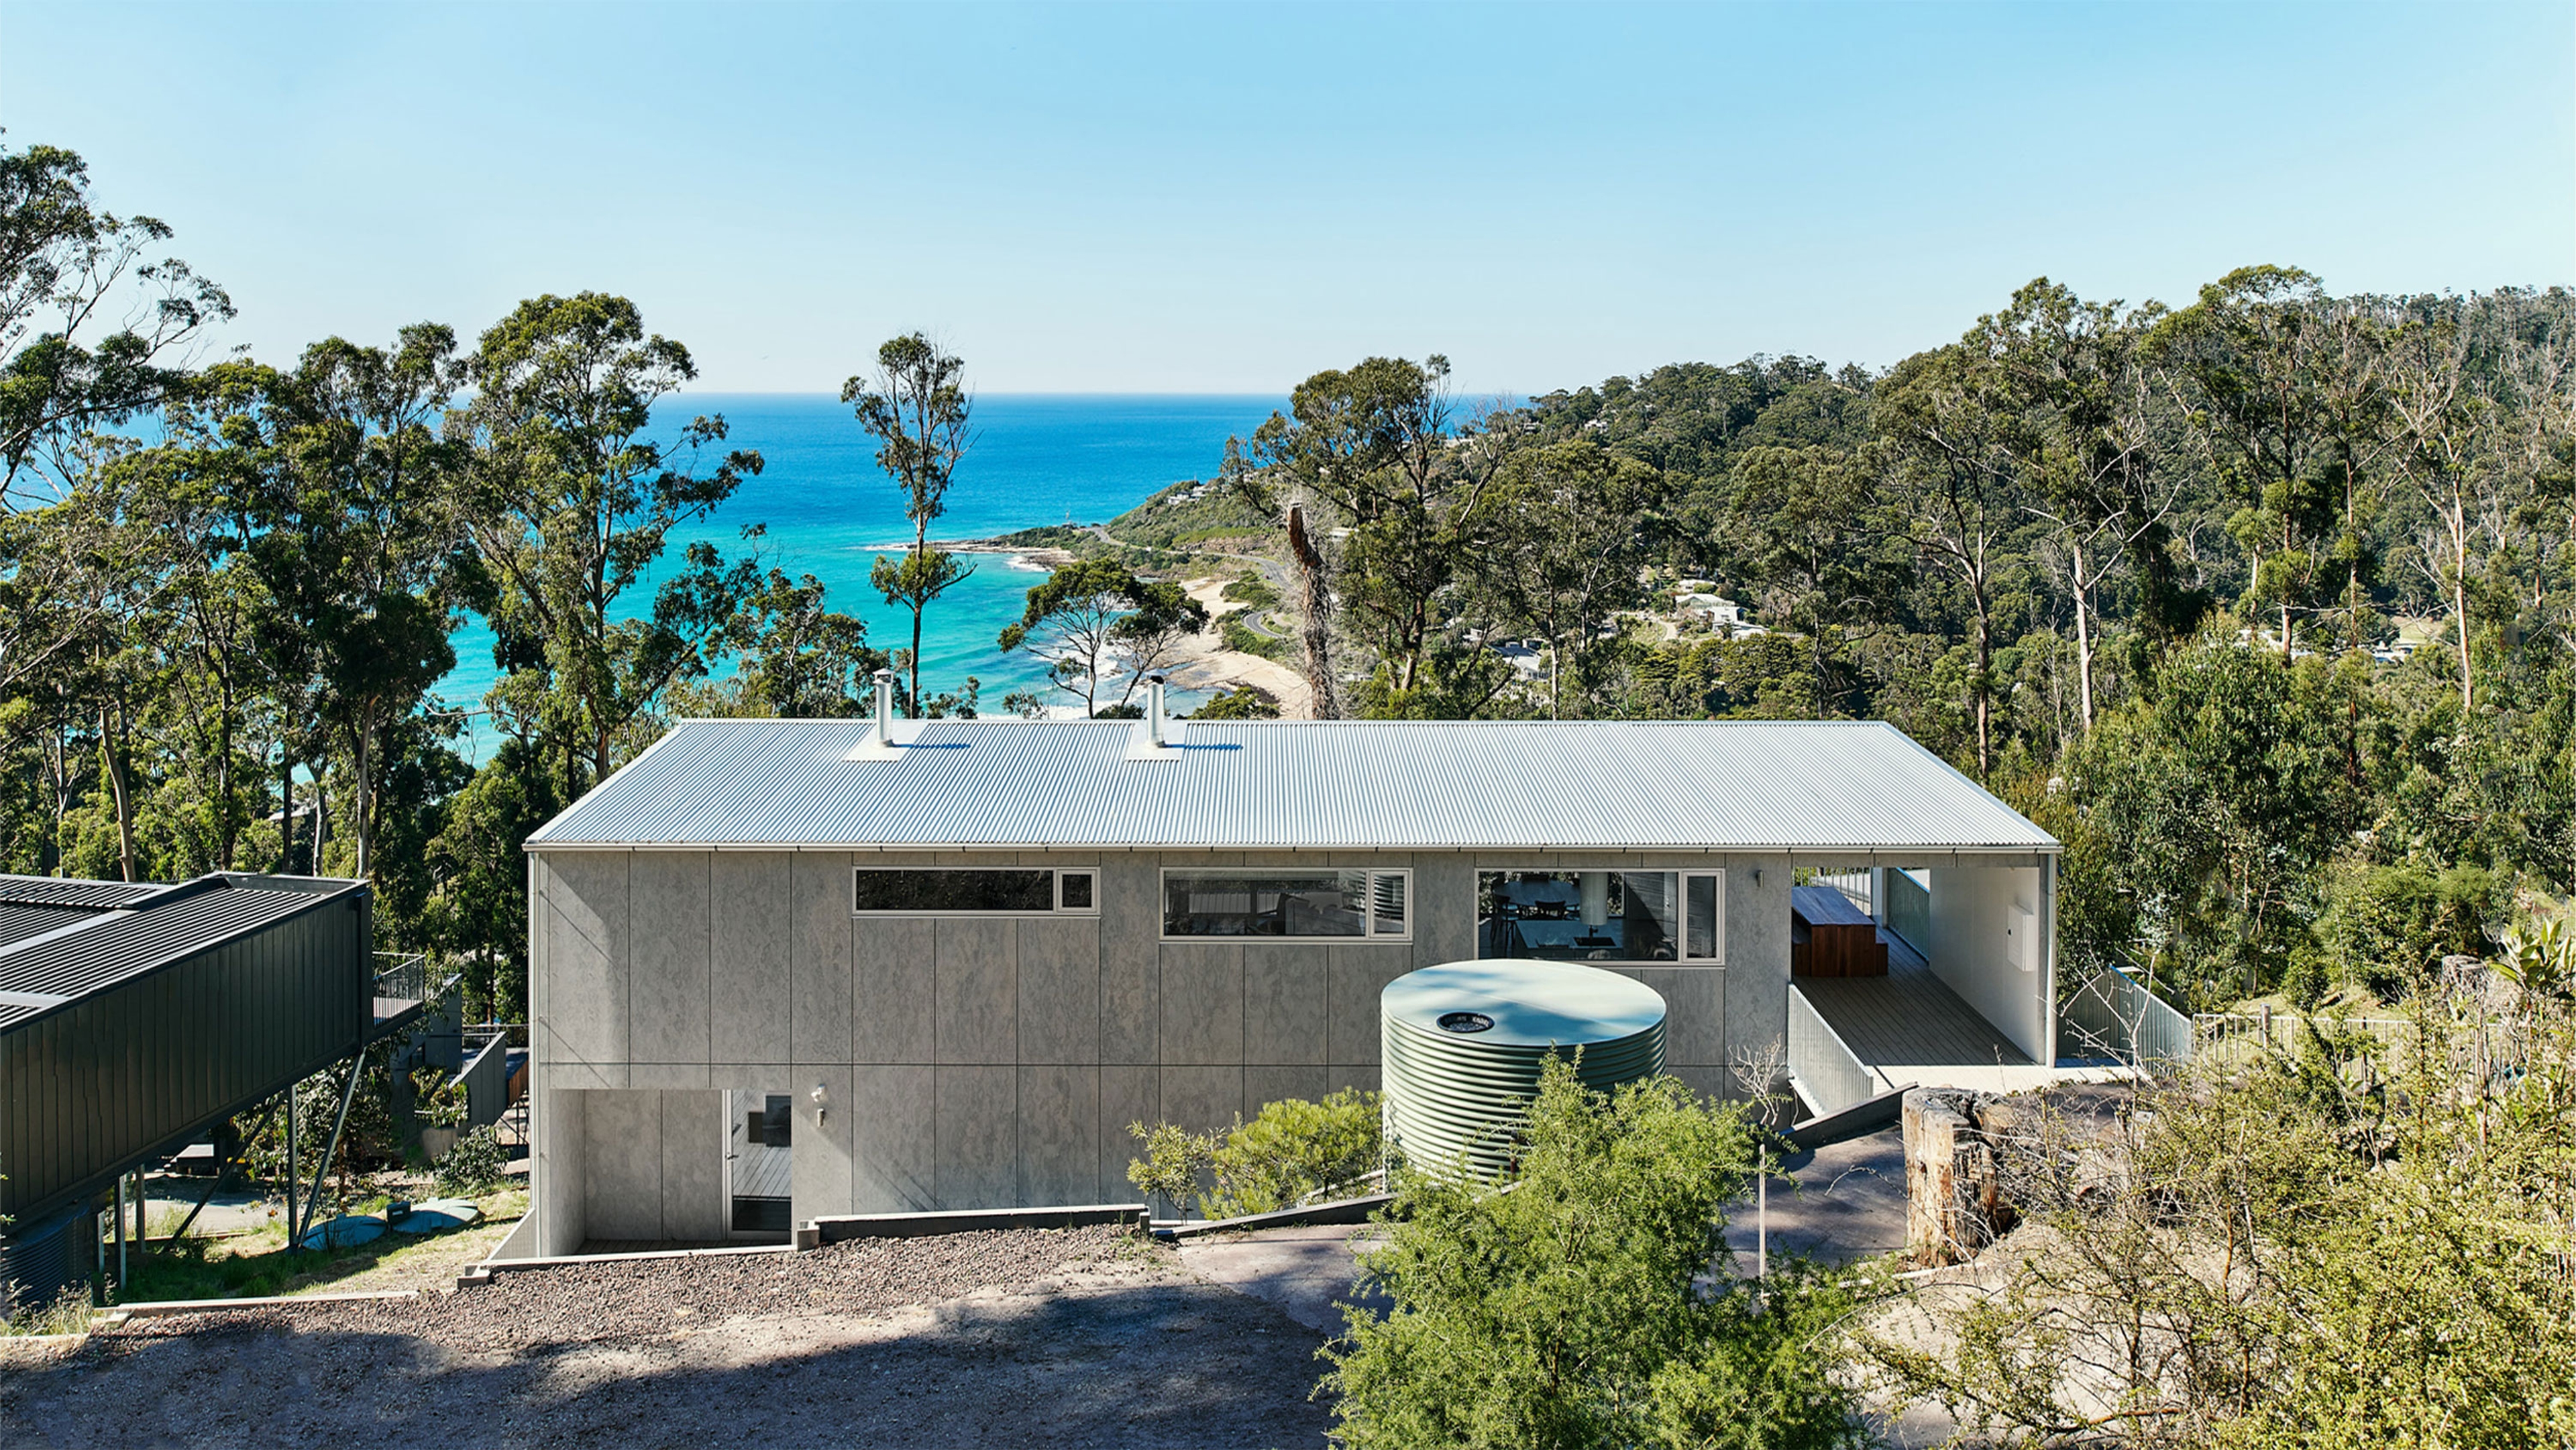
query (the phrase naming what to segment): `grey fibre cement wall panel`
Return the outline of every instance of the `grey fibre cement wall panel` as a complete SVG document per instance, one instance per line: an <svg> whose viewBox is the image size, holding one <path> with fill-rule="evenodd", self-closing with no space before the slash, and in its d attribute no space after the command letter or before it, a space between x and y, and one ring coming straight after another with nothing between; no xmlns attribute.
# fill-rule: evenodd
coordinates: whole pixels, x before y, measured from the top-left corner
<svg viewBox="0 0 2576 1450"><path fill-rule="evenodd" d="M940 1201L951 1206L1006 1205L1018 1192L1019 1128L1018 1069L1007 1065L944 1065L934 1068L936 1159L934 1182Z"/></svg>
<svg viewBox="0 0 2576 1450"><path fill-rule="evenodd" d="M725 1154L728 1144L723 1092L710 1090L659 1092L663 1239L705 1242L725 1239L729 1230L729 1207L725 1192Z"/></svg>
<svg viewBox="0 0 2576 1450"><path fill-rule="evenodd" d="M1114 1201L1099 1180L1101 1124L1100 1069L1092 1066L1034 1065L1017 1068L1018 1203L1025 1205L1091 1204Z"/></svg>
<svg viewBox="0 0 2576 1450"><path fill-rule="evenodd" d="M1247 1065L1322 1065L1327 1059L1325 1020L1329 983L1329 948L1321 945L1247 944L1243 949L1243 1059Z"/></svg>
<svg viewBox="0 0 2576 1450"><path fill-rule="evenodd" d="M1632 968L1672 1002L1675 1066L1723 1065L1735 1031L1754 1026L1741 1001L1744 977L1786 979L1787 861L1759 858L1775 879L1751 883L1752 857L1680 854L1511 852L1489 858L1391 856L1413 864L1414 942L1160 941L1160 870L1226 864L1227 852L1144 853L1110 858L1071 852L1022 859L1098 866L1103 914L1039 919L857 918L847 911L847 852L670 852L671 862L625 867L624 926L639 979L622 984L629 1001L649 1006L663 989L647 980L673 958L640 939L685 933L686 902L689 861L706 872L710 1064L702 1077L674 1065L608 1064L626 1084L672 1090L737 1085L791 1093L805 1122L813 1083L826 1080L834 1100L813 1155L799 1151L799 1214L1004 1205L1088 1181L1097 1193L1124 1193L1128 1122L1176 1121L1217 1129L1279 1097L1377 1083L1379 990L1429 956L1458 959L1444 943L1472 944L1476 870L1725 866L1728 873L1728 969ZM545 927L540 950L596 951L559 922ZM598 917L604 893L551 885L547 899L583 902ZM549 853L539 860L593 864L612 853ZM989 1079L934 1074L933 1067L1007 1070ZM561 978L540 983L541 1000L560 1000ZM628 1019L640 1040L661 1029Z"/></svg>
<svg viewBox="0 0 2576 1450"><path fill-rule="evenodd" d="M794 934L789 909L792 861L786 852L708 852L711 957L710 1052L715 1062L786 1063L789 1054L793 973L791 940Z"/></svg>
<svg viewBox="0 0 2576 1450"><path fill-rule="evenodd" d="M715 853L638 852L633 856L630 870L632 943L630 1000L632 1060L638 1063L704 1064L711 1059L710 876Z"/></svg>
<svg viewBox="0 0 2576 1450"><path fill-rule="evenodd" d="M792 993L790 1031L792 1060L800 1063L846 1063L853 1037L853 917L851 913L850 857L838 852L798 852L792 859L790 894Z"/></svg>
<svg viewBox="0 0 2576 1450"><path fill-rule="evenodd" d="M936 1156L933 1068L925 1065L861 1066L852 1069L850 1117L854 1128L853 1163L854 1169L853 1212L864 1213L927 1211L943 1206L935 1185Z"/></svg>
<svg viewBox="0 0 2576 1450"><path fill-rule="evenodd" d="M795 1118L792 1148L792 1202L797 1219L850 1212L855 1199L857 1136L862 1129L863 1111L859 1109L855 1070L845 1065L799 1064L789 1093ZM810 1094L819 1084L826 1100L818 1105Z"/></svg>
<svg viewBox="0 0 2576 1450"><path fill-rule="evenodd" d="M603 1240L649 1241L665 1239L661 1095L660 1091L624 1089L586 1092L581 1160L584 1206L582 1215L588 1237Z"/></svg>
<svg viewBox="0 0 2576 1450"><path fill-rule="evenodd" d="M1104 1066L1100 1073L1100 1183L1110 1202L1124 1198L1131 1188L1125 1171L1142 1146L1129 1131L1131 1125L1140 1123L1150 1127L1161 1119L1158 1068L1147 1066Z"/></svg>
<svg viewBox="0 0 2576 1450"><path fill-rule="evenodd" d="M1379 995L1387 984L1413 968L1407 947L1362 945L1330 947L1326 1012L1328 1061L1375 1064L1380 1054Z"/></svg>
<svg viewBox="0 0 2576 1450"><path fill-rule="evenodd" d="M936 920L889 918L864 918L857 922L854 948L853 1035L850 1051L852 1063L931 1063L934 1059L936 986Z"/></svg>
<svg viewBox="0 0 2576 1450"><path fill-rule="evenodd" d="M1161 963L1157 947L1161 918L1157 862L1149 857L1112 858L1101 867L1102 1060L1104 1064L1153 1065L1161 1061L1159 1032Z"/></svg>
<svg viewBox="0 0 2576 1450"><path fill-rule="evenodd" d="M1099 1062L1101 997L1100 924L1097 917L1022 921L1018 923L1017 1061L1024 1064L1094 1065Z"/></svg>
<svg viewBox="0 0 2576 1450"><path fill-rule="evenodd" d="M1164 944L1160 948L1160 1059L1163 1065L1217 1066L1243 1062L1243 946L1203 944Z"/></svg>
<svg viewBox="0 0 2576 1450"><path fill-rule="evenodd" d="M630 1060L629 1001L631 952L628 904L630 852L606 853L560 853L548 860L541 881L540 923L548 987L545 1016L537 1026L547 1041L536 1050L547 1060L589 1066L599 1087L623 1086L622 1068Z"/></svg>
<svg viewBox="0 0 2576 1450"><path fill-rule="evenodd" d="M988 919L942 919L935 921L934 1062L943 1065L1010 1065L1018 1052L1018 948L1021 922L1006 918Z"/></svg>

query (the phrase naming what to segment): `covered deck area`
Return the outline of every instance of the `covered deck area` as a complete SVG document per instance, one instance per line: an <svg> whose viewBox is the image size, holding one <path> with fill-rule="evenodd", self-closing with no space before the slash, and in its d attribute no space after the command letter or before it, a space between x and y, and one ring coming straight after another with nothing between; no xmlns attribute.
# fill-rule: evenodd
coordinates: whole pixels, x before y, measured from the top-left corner
<svg viewBox="0 0 2576 1450"><path fill-rule="evenodd" d="M2118 1071L2093 1064L2065 1066L2038 1060L1942 977L1923 947L1939 939L1927 901L1909 911L1906 893L1911 881L1883 872L1876 902L1865 877L1826 878L1798 890L1800 926L1810 928L1818 947L1807 960L1819 968L1829 959L1822 947L1834 930L1867 938L1866 950L1844 945L1842 956L1866 964L1849 975L1820 974L1806 966L1794 973L1790 988L1790 1071L1801 1100L1810 1114L1827 1115L1908 1086L1940 1086L1996 1093L2027 1091L2070 1080L2099 1080ZM1890 915L1916 928L1908 934L1886 924ZM1884 953L1884 975L1875 974L1870 958Z"/></svg>

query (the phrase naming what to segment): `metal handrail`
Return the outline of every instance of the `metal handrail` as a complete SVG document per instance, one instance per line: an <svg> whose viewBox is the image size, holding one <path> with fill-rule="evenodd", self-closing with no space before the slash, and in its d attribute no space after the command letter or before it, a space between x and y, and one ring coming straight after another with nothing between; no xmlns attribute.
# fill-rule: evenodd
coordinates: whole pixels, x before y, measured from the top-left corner
<svg viewBox="0 0 2576 1450"><path fill-rule="evenodd" d="M443 993L460 975L458 971L434 960L425 953L379 952L373 954L378 966L375 976L375 995L389 1000L426 1001Z"/></svg>

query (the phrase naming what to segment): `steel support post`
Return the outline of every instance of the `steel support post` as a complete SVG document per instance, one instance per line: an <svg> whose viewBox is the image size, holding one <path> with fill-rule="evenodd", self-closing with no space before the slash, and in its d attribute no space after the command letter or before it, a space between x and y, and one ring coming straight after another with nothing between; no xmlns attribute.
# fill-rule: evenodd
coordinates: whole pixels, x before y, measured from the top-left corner
<svg viewBox="0 0 2576 1450"><path fill-rule="evenodd" d="M324 1179L334 1157L353 1103L357 1083L363 1071L366 1049L363 1043L353 1056L350 1070L332 1133L317 1167L311 1189L306 1195L306 1222L294 1228L292 1242L300 1246L304 1234L309 1231Z"/></svg>

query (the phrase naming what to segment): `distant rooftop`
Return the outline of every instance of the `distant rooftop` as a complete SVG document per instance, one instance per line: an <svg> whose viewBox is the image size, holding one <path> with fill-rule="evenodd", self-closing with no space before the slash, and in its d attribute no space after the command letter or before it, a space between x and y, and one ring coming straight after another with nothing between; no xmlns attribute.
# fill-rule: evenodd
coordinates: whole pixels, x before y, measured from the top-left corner
<svg viewBox="0 0 2576 1450"><path fill-rule="evenodd" d="M2055 839L1897 730L1881 722L1188 722L1184 744L1151 760L1130 759L1130 721L920 721L913 743L874 751L872 720L687 720L529 839L530 848L655 845L964 848L1718 849L1799 851L2056 851Z"/></svg>

